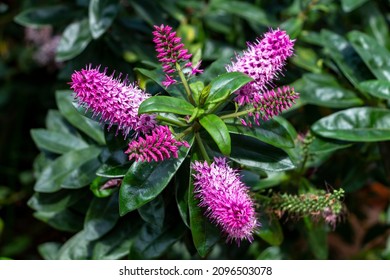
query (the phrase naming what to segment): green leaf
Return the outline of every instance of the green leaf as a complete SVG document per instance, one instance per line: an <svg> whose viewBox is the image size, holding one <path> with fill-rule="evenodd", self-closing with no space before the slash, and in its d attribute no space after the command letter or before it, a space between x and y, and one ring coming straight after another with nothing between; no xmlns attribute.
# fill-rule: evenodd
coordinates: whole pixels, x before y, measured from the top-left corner
<svg viewBox="0 0 390 280"><path fill-rule="evenodd" d="M159 228L162 228L163 226L164 221L165 217L165 207L163 198L161 196L157 196L156 198L139 208L137 210L143 220L148 223L154 225Z"/></svg>
<svg viewBox="0 0 390 280"><path fill-rule="evenodd" d="M31 129L31 135L35 143L39 147L37 148L56 153L61 154L74 150L85 148L88 146L86 142L79 138L71 134L67 134L60 132L51 131L43 129Z"/></svg>
<svg viewBox="0 0 390 280"><path fill-rule="evenodd" d="M212 103L216 103L226 98L231 94L249 82L253 80L253 79L243 73L239 72L232 72L228 73L222 74L216 78L212 80L209 95L205 103L208 104Z"/></svg>
<svg viewBox="0 0 390 280"><path fill-rule="evenodd" d="M132 163L130 162L127 164L123 165L119 165L111 166L113 165L104 164L96 171L96 175L107 178L123 178L128 171Z"/></svg>
<svg viewBox="0 0 390 280"><path fill-rule="evenodd" d="M292 17L280 24L280 28L283 30L284 30L289 34L292 39L297 38L300 34L302 30L304 22L304 19L301 17Z"/></svg>
<svg viewBox="0 0 390 280"><path fill-rule="evenodd" d="M229 155L231 151L231 141L229 132L227 127L225 123L217 116L213 114L209 114L204 116L199 119L199 122L202 126L210 135L217 145L219 149L223 155Z"/></svg>
<svg viewBox="0 0 390 280"><path fill-rule="evenodd" d="M370 94L375 97L380 98L386 99L390 99L390 81L376 80L368 80L370 81L366 81L359 84L360 89Z"/></svg>
<svg viewBox="0 0 390 280"><path fill-rule="evenodd" d="M118 202L118 195L119 194L115 193L109 197L103 198L99 198L95 197L92 201L86 214L84 225L84 229L86 236L87 240L95 240L101 237L112 229L116 224L119 219Z"/></svg>
<svg viewBox="0 0 390 280"><path fill-rule="evenodd" d="M177 173L175 177L175 198L179 213L185 225L190 229L189 223L189 219L188 200L189 192L188 194L189 189L188 187L190 183L190 161L188 157L183 163Z"/></svg>
<svg viewBox="0 0 390 280"><path fill-rule="evenodd" d="M352 144L352 143L326 138L321 137L317 136L309 146L309 153L314 154L328 153L341 149L347 148L353 145Z"/></svg>
<svg viewBox="0 0 390 280"><path fill-rule="evenodd" d="M175 243L181 238L184 233L184 229L182 224L176 224L169 227L160 228L148 223L145 223L142 228L134 242L129 255L130 259L139 259L143 260L148 259L154 259L159 257Z"/></svg>
<svg viewBox="0 0 390 280"><path fill-rule="evenodd" d="M371 0L365 7L365 14L367 18L368 25L367 30L377 41L381 46L390 47L390 36L389 27L386 20L385 16L380 9L376 3Z"/></svg>
<svg viewBox="0 0 390 280"><path fill-rule="evenodd" d="M190 225L193 241L199 255L203 258L209 253L213 246L217 243L220 238L220 233L218 229L212 224L204 214L204 209L198 206L199 200L195 198L194 191L194 186L192 182L192 177L190 177L191 182L189 187L188 194L188 205L189 209Z"/></svg>
<svg viewBox="0 0 390 280"><path fill-rule="evenodd" d="M321 119L312 125L311 130L315 133L321 136L341 140L360 142L368 142L390 140L390 110L384 109L365 107L353 108L341 111L338 112Z"/></svg>
<svg viewBox="0 0 390 280"><path fill-rule="evenodd" d="M359 54L362 59L371 71L378 79L383 80L390 81L390 60L389 62L390 52L386 48L378 44L376 40L369 36L361 32L357 31L353 31L348 33L348 38L354 48Z"/></svg>
<svg viewBox="0 0 390 280"><path fill-rule="evenodd" d="M354 106L362 105L363 101L357 97L355 93L351 91L341 87L337 81L333 76L326 74L305 74L302 79L297 81L292 85L300 94L300 98L301 102L306 103L322 106L333 108L344 108Z"/></svg>
<svg viewBox="0 0 390 280"><path fill-rule="evenodd" d="M148 113L173 113L181 115L192 115L194 109L195 109L193 105L184 100L175 97L165 96L152 96L141 103L138 112L139 114Z"/></svg>
<svg viewBox="0 0 390 280"><path fill-rule="evenodd" d="M294 164L292 162L286 153L282 150L262 142L254 138L241 135L233 134L231 135L232 143L233 148L230 157L234 161L247 167L260 170L273 171L280 171L289 170L295 168Z"/></svg>
<svg viewBox="0 0 390 280"><path fill-rule="evenodd" d="M42 193L36 192L27 202L28 206L32 208L37 211L44 212L58 212L71 206L78 202L81 199L87 195L88 191L84 189L79 190L60 190L54 193L46 194L48 193Z"/></svg>
<svg viewBox="0 0 390 280"><path fill-rule="evenodd" d="M167 88L164 87L162 83L165 79L165 75L162 69L149 70L141 68L135 68L134 70L149 78L163 88L172 96L184 99L186 98L186 94L175 84L170 86Z"/></svg>
<svg viewBox="0 0 390 280"><path fill-rule="evenodd" d="M76 189L84 187L88 185L93 181L96 176L96 172L98 168L99 168L101 164L99 159L97 157L88 161L83 164L78 168L76 168L66 176L66 178L62 181L61 186L62 188L71 189Z"/></svg>
<svg viewBox="0 0 390 280"><path fill-rule="evenodd" d="M113 194L121 184L122 180L118 179L109 179L102 177L96 177L93 181L90 186L90 189L96 197L100 198L104 198L113 195ZM103 186L107 187L109 188L103 188Z"/></svg>
<svg viewBox="0 0 390 280"><path fill-rule="evenodd" d="M372 75L367 67L361 59L359 59L359 56L349 42L341 36L335 33L328 30L323 29L321 32L321 41L327 51L327 53L335 62L342 72L351 83L357 88L359 83L372 77Z"/></svg>
<svg viewBox="0 0 390 280"><path fill-rule="evenodd" d="M104 134L101 127L98 123L80 115L76 108L72 104L72 91L64 90L57 90L56 93L56 97L57 105L60 111L65 118L74 126L79 129L100 144L105 144Z"/></svg>
<svg viewBox="0 0 390 280"><path fill-rule="evenodd" d="M90 258L90 253L92 249L92 245L91 241L86 238L86 231L82 230L70 238L60 249L58 253L58 259L61 260L85 260Z"/></svg>
<svg viewBox="0 0 390 280"><path fill-rule="evenodd" d="M344 12L350 12L362 5L369 0L341 0L342 8Z"/></svg>
<svg viewBox="0 0 390 280"><path fill-rule="evenodd" d="M274 146L282 148L290 148L294 147L294 141L291 137L288 131L280 124L279 119L271 119L266 121L260 120L260 125L251 127L243 126L238 119L228 119L224 121L230 133L244 135L255 138L259 140Z"/></svg>
<svg viewBox="0 0 390 280"><path fill-rule="evenodd" d="M74 212L68 209L65 209L61 211L47 212L34 212L34 217L48 224L57 230L71 232L76 232L82 230L83 226L83 218L81 215Z"/></svg>
<svg viewBox="0 0 390 280"><path fill-rule="evenodd" d="M62 35L61 39L57 48L56 57L56 61L64 61L69 60L73 58L82 53L91 41L92 40L92 36L90 32L89 27L88 19L83 19L85 20L75 22L66 27Z"/></svg>
<svg viewBox="0 0 390 280"><path fill-rule="evenodd" d="M131 167L123 179L120 191L119 203L121 216L138 208L157 197L168 184L182 163L190 150L184 146L179 149L179 155L178 159L172 158L159 162L135 162ZM193 137L188 142L191 146L193 142Z"/></svg>
<svg viewBox="0 0 390 280"><path fill-rule="evenodd" d="M89 27L93 38L96 39L98 38L110 27L118 12L118 0L91 0L89 4Z"/></svg>
<svg viewBox="0 0 390 280"><path fill-rule="evenodd" d="M237 1L211 1L212 6L210 7L217 9L218 11L222 10L234 15L236 15L250 22L266 26L272 26L273 22L269 18L266 12L261 9L253 4L245 2Z"/></svg>
<svg viewBox="0 0 390 280"><path fill-rule="evenodd" d="M93 246L92 259L97 260L114 260L121 259L129 254L129 251L132 243L135 236L139 231L140 225L139 221L134 219L128 220L124 220L117 224L111 231L101 238L95 241Z"/></svg>
<svg viewBox="0 0 390 280"><path fill-rule="evenodd" d="M61 189L62 183L79 168L84 164L88 162L93 159L97 158L101 151L99 148L92 146L84 149L71 151L59 157L47 166L43 171L37 181L33 189L38 192L50 193L55 192Z"/></svg>
<svg viewBox="0 0 390 280"><path fill-rule="evenodd" d="M46 116L46 120L45 121L47 129L51 131L58 132L65 134L67 134L71 133L71 128L59 111L55 110L49 110Z"/></svg>
<svg viewBox="0 0 390 280"><path fill-rule="evenodd" d="M279 221L275 215L262 215L259 221L261 225L258 231L257 235L269 244L273 246L279 246L283 241L284 237L282 229L280 224Z"/></svg>
<svg viewBox="0 0 390 280"><path fill-rule="evenodd" d="M42 7L38 8L34 8L26 9L16 16L14 20L18 23L24 26L29 27L38 27L48 25L52 25L59 22L72 18L74 16L71 12L68 6L64 5L56 5L54 6Z"/></svg>
<svg viewBox="0 0 390 280"><path fill-rule="evenodd" d="M312 221L308 218L307 217L304 219L305 223L306 232L308 243L309 245L312 253L315 257L317 259L326 260L328 257L328 233L326 229L325 225L319 225Z"/></svg>
<svg viewBox="0 0 390 280"><path fill-rule="evenodd" d="M46 260L55 260L59 259L57 257L61 244L56 242L48 242L38 245L38 248L37 248L40 255Z"/></svg>

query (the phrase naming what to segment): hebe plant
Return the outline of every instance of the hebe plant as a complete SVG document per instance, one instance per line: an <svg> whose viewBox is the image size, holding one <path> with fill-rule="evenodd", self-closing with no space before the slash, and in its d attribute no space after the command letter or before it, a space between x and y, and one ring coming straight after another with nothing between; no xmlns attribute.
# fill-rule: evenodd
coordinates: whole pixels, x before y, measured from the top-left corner
<svg viewBox="0 0 390 280"><path fill-rule="evenodd" d="M70 133L65 135L70 144L80 147L57 158L42 170L35 187L37 193L30 201L30 205L37 210L37 217L48 222L57 228L66 230L74 225L56 224L58 215L70 215L68 223L80 223L71 220L72 210L67 208L61 212L51 212L41 206L45 200L50 204L65 203L70 207L88 205L83 229L56 252L58 258L118 258L130 253L130 258L154 258L160 256L172 245L182 239L190 252L195 248L200 257L205 257L219 240L248 245L258 236L269 242L269 223L275 223L276 213L315 217L334 226L341 211L342 189L334 194L320 193L302 196L275 193L266 195L253 190L243 180L241 174L245 169L255 175L256 170L280 171L294 169L294 164L280 147L292 147L292 140L281 119L275 117L292 106L299 95L289 86L273 88L288 58L292 56L294 43L283 29L271 29L254 43L248 43L248 49L239 54L220 70L220 75L208 82L202 79L201 61L191 61L191 55L170 25L155 26L153 34L156 52L163 71L158 70L137 69L141 73L151 76L164 90L153 96L125 76L103 67L88 65L83 69L74 71L69 84L73 91L57 91L57 99L60 110L68 121L91 139L86 142L66 126L58 115L52 114L47 124ZM75 170L69 174L57 172L64 164ZM57 152L62 148L43 145L42 149ZM95 199L91 197L84 185L89 185ZM38 134L33 132L33 136L39 145ZM104 124L105 128L100 127L94 120ZM82 246L81 253L74 248ZM48 159L40 158L37 164Z"/></svg>

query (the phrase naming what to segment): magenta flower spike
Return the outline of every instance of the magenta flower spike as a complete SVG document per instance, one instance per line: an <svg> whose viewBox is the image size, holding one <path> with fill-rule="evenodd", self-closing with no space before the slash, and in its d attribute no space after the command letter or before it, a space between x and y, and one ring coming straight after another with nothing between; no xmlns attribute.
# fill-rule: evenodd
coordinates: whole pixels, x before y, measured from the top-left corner
<svg viewBox="0 0 390 280"><path fill-rule="evenodd" d="M246 239L251 243L253 240L253 233L260 224L257 220L255 210L254 203L250 197L248 187L241 182L237 171L228 166L226 158L214 158L214 162L209 165L206 161L204 162L195 161L192 165L194 172L194 187L195 196L200 200L199 207L206 207L206 215L227 234L227 241L233 240L240 244L241 240Z"/></svg>
<svg viewBox="0 0 390 280"><path fill-rule="evenodd" d="M254 80L235 92L237 95L235 100L239 105L252 104L257 95L267 91L267 85L271 84L273 79L277 78L280 72L284 66L287 58L293 55L294 40L291 40L286 32L279 29L268 31L260 41L259 39L254 43L247 43L248 47L241 55L237 55L235 59L231 64L226 66L227 72L242 72L254 79Z"/></svg>
<svg viewBox="0 0 390 280"><path fill-rule="evenodd" d="M134 140L129 143L128 149L125 153L129 154L129 160L135 159L137 161L148 161L146 162L156 161L156 162L171 158L171 157L178 158L178 151L180 146L190 147L188 143L184 141L179 141L174 138L171 132L167 126L157 126L151 133L146 135L142 138L141 136Z"/></svg>
<svg viewBox="0 0 390 280"><path fill-rule="evenodd" d="M138 109L141 103L151 96L139 88L134 84L128 82L126 78L122 81L120 80L121 74L116 79L113 74L110 76L106 76L107 68L101 73L99 70L101 66L94 68L90 65L80 71L76 71L72 75L70 84L76 95L78 102L87 109L91 109L95 115L99 115L102 121L107 122L110 128L113 124L118 124L118 130L122 130L126 138L130 131L133 130L138 133L147 133L156 126L155 116L146 114L138 115Z"/></svg>
<svg viewBox="0 0 390 280"><path fill-rule="evenodd" d="M175 74L177 71L176 65L178 65L182 68L190 68L190 75L196 75L197 73L201 73L204 71L199 69L200 62L194 67L189 60L192 56L184 46L181 42L181 38L176 36L176 32L172 31L172 27L165 25L160 26L154 26L155 31L153 33L154 37L153 41L155 44L155 48L158 54L157 57L161 63L163 70L166 75L166 79L162 84L167 87L177 82L175 78Z"/></svg>

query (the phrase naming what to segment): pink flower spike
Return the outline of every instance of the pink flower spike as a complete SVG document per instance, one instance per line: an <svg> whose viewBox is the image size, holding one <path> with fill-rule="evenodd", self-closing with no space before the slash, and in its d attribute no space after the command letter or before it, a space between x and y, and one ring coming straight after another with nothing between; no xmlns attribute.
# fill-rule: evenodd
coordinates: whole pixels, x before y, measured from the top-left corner
<svg viewBox="0 0 390 280"><path fill-rule="evenodd" d="M124 81L120 81L121 73L116 80L113 74L109 76L106 75L107 69L102 72L99 71L100 67L93 68L90 64L88 67L79 71L75 71L72 75L70 84L80 105L92 110L94 115L99 115L102 121L109 123L109 126L116 124L126 137L131 130L143 133L147 133L156 126L155 115L138 115L138 108L143 101L151 96L139 88L134 84L129 83L126 78Z"/></svg>
<svg viewBox="0 0 390 280"><path fill-rule="evenodd" d="M179 147L184 146L189 149L190 145L185 141L179 141L174 138L171 132L167 126L157 126L151 133L132 141L129 143L127 151L125 153L129 154L129 160L152 162L150 161L156 161L156 162L171 158L171 157L178 158L178 153Z"/></svg>
<svg viewBox="0 0 390 280"><path fill-rule="evenodd" d="M268 85L277 77L283 68L288 57L293 55L294 40L291 40L287 33L279 29L266 32L261 40L257 39L256 43L247 43L248 47L241 55L237 55L235 59L231 64L226 66L226 70L229 72L243 72L255 80L247 84L237 91L236 92L237 95L236 102L240 105L251 103L255 96L266 90Z"/></svg>
<svg viewBox="0 0 390 280"><path fill-rule="evenodd" d="M195 195L200 201L199 206L207 208L205 214L227 234L227 241L234 240L239 245L242 240L246 239L251 243L253 240L253 234L260 224L257 220L254 203L250 197L248 187L241 182L237 171L228 166L226 158L214 158L214 162L209 165L207 162L195 161L192 165L194 172L194 189Z"/></svg>

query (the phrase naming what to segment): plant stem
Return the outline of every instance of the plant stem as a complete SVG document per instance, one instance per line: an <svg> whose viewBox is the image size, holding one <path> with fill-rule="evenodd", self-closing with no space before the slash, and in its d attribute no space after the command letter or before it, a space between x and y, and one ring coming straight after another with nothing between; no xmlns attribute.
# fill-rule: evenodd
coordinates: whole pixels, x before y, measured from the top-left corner
<svg viewBox="0 0 390 280"><path fill-rule="evenodd" d="M252 108L242 111L236 112L229 114L220 116L221 119L226 119L239 117L244 115L248 115L246 114L256 111L256 108Z"/></svg>
<svg viewBox="0 0 390 280"><path fill-rule="evenodd" d="M176 138L179 140L184 137L188 134L194 129L193 126L191 126L187 128L182 132L176 135Z"/></svg>
<svg viewBox="0 0 390 280"><path fill-rule="evenodd" d="M209 163L211 163L211 161L208 155L202 140L199 134L200 133L195 133L195 137L199 147L201 153L204 159Z"/></svg>
<svg viewBox="0 0 390 280"><path fill-rule="evenodd" d="M187 125L187 124L179 120L177 120L171 119L160 115L156 115L158 116L156 117L158 121L163 121L169 124L178 126L182 127L186 127Z"/></svg>
<svg viewBox="0 0 390 280"><path fill-rule="evenodd" d="M187 96L192 105L195 105L195 102L192 96L192 93L187 81L185 77L179 64L177 62L176 64L176 68L180 78L182 82L184 87L187 94Z"/></svg>

